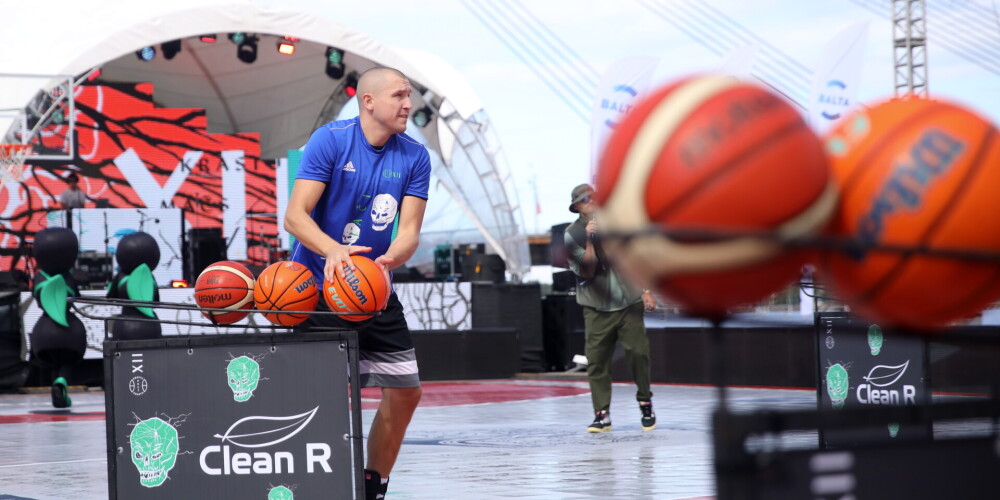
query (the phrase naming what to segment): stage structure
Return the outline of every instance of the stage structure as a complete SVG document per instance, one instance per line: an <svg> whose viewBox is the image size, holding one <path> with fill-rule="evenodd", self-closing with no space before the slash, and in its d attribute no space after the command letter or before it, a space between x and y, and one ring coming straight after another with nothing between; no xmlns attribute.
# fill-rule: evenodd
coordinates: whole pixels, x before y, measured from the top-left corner
<svg viewBox="0 0 1000 500"><path fill-rule="evenodd" d="M47 84L25 85L24 78L0 75L0 110L14 110L16 117L0 116L1 142L33 145L21 183L5 183L0 190L0 245L8 250L0 259L0 268L26 268L28 259L20 259L36 231L58 223L55 200L66 185L62 178L71 169L81 175L81 187L93 200L87 207L132 212L119 227L103 224L103 214L73 214L90 225L80 240L100 243L83 251L113 252L115 236L121 231L164 229L161 251L190 256L190 236L222 238L228 258L262 264L276 260L274 252L290 245L280 223L296 165L285 158L303 146L314 129L326 121L354 115L353 91L359 74L374 65L396 67L408 75L414 88L410 133L431 151L434 181L469 220L516 281L531 267L516 190L490 119L467 83L455 70L436 57L415 50L390 48L345 26L301 13L242 3L185 9L159 6L159 12L123 29L116 19L93 17L89 32L116 33L91 47L35 46L31 61L0 61L8 69L38 72L40 64L50 74L70 75L72 92L48 93ZM47 22L75 26L81 21L66 15ZM155 210L174 210L172 218L151 213ZM274 50L278 43L287 44L290 54ZM431 250L437 242L421 243Z"/></svg>
<svg viewBox="0 0 1000 500"><path fill-rule="evenodd" d="M926 98L928 94L927 61L927 48L926 9L925 0L892 0L892 6L894 73L895 96L912 95Z"/></svg>

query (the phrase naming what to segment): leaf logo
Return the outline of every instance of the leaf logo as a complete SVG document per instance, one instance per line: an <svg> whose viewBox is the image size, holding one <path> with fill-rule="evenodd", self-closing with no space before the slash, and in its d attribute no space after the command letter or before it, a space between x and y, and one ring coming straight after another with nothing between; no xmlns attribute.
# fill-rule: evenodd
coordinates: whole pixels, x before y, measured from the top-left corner
<svg viewBox="0 0 1000 500"><path fill-rule="evenodd" d="M232 424L223 435L215 434L214 437L244 448L260 448L274 445L289 439L306 427L318 410L318 406L311 410L300 414L284 417L258 416L245 417Z"/></svg>
<svg viewBox="0 0 1000 500"><path fill-rule="evenodd" d="M898 381L906 371L909 361L908 359L906 362L898 366L878 365L873 367L867 376L862 378L872 386L881 387L890 386Z"/></svg>

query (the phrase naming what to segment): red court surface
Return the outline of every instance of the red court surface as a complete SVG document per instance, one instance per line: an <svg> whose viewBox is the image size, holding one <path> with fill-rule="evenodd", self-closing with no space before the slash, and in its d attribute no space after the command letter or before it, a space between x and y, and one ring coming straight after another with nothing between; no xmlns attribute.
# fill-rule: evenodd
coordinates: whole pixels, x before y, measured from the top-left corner
<svg viewBox="0 0 1000 500"><path fill-rule="evenodd" d="M434 407L522 401L567 396L572 396L589 393L589 389L576 386L542 385L523 385L506 383L422 382L423 393L419 407ZM381 390L377 388L362 388L362 410L376 409L381 398Z"/></svg>
<svg viewBox="0 0 1000 500"><path fill-rule="evenodd" d="M52 411L38 411L26 414L0 415L0 424L40 423L41 422L65 422L82 421L105 420L105 412L101 411L87 412L78 412L54 410Z"/></svg>
<svg viewBox="0 0 1000 500"><path fill-rule="evenodd" d="M590 391L584 387L552 385L524 385L505 383L473 382L424 382L422 386L423 392L420 407L435 407L523 401L584 394ZM22 414L0 415L0 424L105 420L104 411L90 411L86 412L52 409L54 410L40 410ZM377 408L381 397L381 390L377 388L362 388L362 410L372 410Z"/></svg>

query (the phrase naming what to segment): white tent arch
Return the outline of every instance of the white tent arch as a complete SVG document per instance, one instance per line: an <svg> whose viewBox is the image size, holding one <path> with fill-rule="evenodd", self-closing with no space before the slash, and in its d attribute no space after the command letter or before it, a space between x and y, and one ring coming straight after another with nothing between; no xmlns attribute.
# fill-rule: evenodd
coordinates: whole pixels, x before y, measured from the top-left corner
<svg viewBox="0 0 1000 500"><path fill-rule="evenodd" d="M502 256L515 280L528 271L530 261L517 194L489 119L478 98L462 76L441 59L413 49L389 47L345 25L304 13L248 2L185 7L183 0L174 9L159 3L152 4L152 15L143 16L140 11L150 6L116 1L110 2L125 11L87 16L87 30L79 30L80 18L52 16L47 19L48 29L66 32L86 31L74 46L61 43L36 47L30 58L18 51L0 52L0 73L35 73L81 75L100 67L103 81L148 81L155 84L154 98L160 106L206 108L209 130L222 133L260 132L262 157L282 158L287 150L301 147L318 124L334 119L349 100L342 91L343 78L334 81L324 73L326 47L335 47L345 52L346 74L376 65L394 67L405 73L415 85L414 109L427 105L435 112L435 119L421 130L411 123L410 129L434 151L434 183L447 191L496 254ZM0 78L1 103L27 103L38 91L38 86L25 85L22 79ZM236 47L225 36L236 31L259 36L257 61L250 65L236 59ZM159 56L151 62L141 61L132 54L140 48L180 39L183 49L171 61ZM273 44L284 35L300 38L294 57L278 55ZM196 37L210 33L219 35L215 44L201 43ZM16 125L0 123L10 140ZM17 38L17 31L5 33L3 37Z"/></svg>

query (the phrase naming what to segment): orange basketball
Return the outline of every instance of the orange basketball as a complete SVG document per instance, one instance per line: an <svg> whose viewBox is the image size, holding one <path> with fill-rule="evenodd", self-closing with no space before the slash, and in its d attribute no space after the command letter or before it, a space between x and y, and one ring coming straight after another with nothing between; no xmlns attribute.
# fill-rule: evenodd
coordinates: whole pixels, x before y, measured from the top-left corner
<svg viewBox="0 0 1000 500"><path fill-rule="evenodd" d="M311 271L303 264L292 261L281 261L270 265L262 271L258 277L256 286L254 290L254 301L258 310L289 311L311 311L315 309L318 299L318 291L316 285L316 280ZM264 314L265 318L272 323L283 326L294 326L308 319L308 314L293 314L277 312Z"/></svg>
<svg viewBox="0 0 1000 500"><path fill-rule="evenodd" d="M964 257L960 253L996 255L1000 250L1000 228L995 221L1000 209L1000 198L995 191L1000 182L1000 145L995 127L980 115L954 104L930 100L908 99L886 101L846 117L827 133L825 140L842 201L828 229L832 235L856 240L857 251L824 251L817 270L829 281L837 295L857 313L879 323L919 329L933 328L976 314L1000 295L1000 262ZM949 256L879 251L876 246L959 252Z"/></svg>
<svg viewBox="0 0 1000 500"><path fill-rule="evenodd" d="M731 306L760 300L796 279L811 255L802 249L791 250L783 243L818 232L836 206L836 195L822 144L794 107L767 89L726 76L689 77L654 91L637 103L611 134L598 165L595 200L601 207L598 222L604 247L623 272L635 281L656 289L694 314L719 317Z"/></svg>
<svg viewBox="0 0 1000 500"><path fill-rule="evenodd" d="M372 313L384 310L387 304L390 293L390 284L386 278L381 267L372 260L366 257L358 255L351 256L355 266L355 270L348 269L345 263L346 278L341 278L337 273L333 282L324 280L323 291L324 300L333 312L348 313ZM341 318L350 321L362 321L373 317L373 315L342 315Z"/></svg>
<svg viewBox="0 0 1000 500"><path fill-rule="evenodd" d="M202 311L203 315L218 324L229 324L234 323L244 318L250 313L246 311L253 309L254 279L252 274L247 267L240 263L232 261L219 261L205 268L196 280L194 295L196 304L200 307L230 309L235 312L211 311Z"/></svg>

